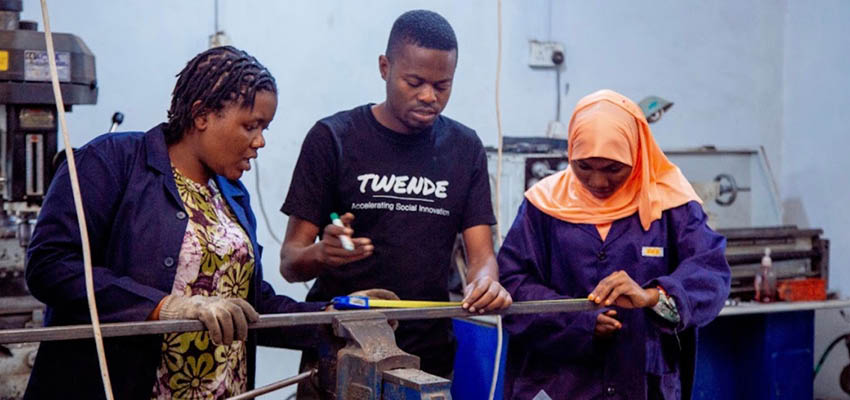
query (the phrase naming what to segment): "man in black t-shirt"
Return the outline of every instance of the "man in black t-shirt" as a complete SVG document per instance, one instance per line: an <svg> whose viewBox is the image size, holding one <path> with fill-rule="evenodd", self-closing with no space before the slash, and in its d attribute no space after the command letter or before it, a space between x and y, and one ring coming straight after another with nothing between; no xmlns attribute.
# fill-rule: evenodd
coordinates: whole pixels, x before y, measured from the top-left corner
<svg viewBox="0 0 850 400"><path fill-rule="evenodd" d="M449 100L457 58L457 44L453 30L446 20L434 12L419 10L402 14L393 25L385 55L378 57L381 76L386 82L386 99L381 104L368 104L319 120L306 136L282 211L290 217L281 253L281 273L289 282L317 279L306 299L322 302L357 290L376 287L392 290L402 299L448 301L447 285L453 244L458 233L462 233L468 256L468 270L463 307L473 313L504 308L511 304L511 297L498 282L498 269L493 251L490 226L496 222L492 211L486 157L481 141L473 130L440 114ZM401 321L396 334L400 348L420 357L424 371L447 377L452 374L455 344L449 320ZM356 249L345 251L338 237L343 234L351 237ZM332 225L329 215L336 211L346 227Z"/></svg>

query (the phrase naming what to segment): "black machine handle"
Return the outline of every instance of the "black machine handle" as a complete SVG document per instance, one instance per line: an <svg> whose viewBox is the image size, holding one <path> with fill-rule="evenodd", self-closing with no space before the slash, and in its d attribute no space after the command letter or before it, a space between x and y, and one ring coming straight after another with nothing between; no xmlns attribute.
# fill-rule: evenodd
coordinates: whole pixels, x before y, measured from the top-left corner
<svg viewBox="0 0 850 400"><path fill-rule="evenodd" d="M119 125L123 122L124 116L124 114L120 112L115 112L112 117L112 124L110 130L107 132L111 133L116 131Z"/></svg>

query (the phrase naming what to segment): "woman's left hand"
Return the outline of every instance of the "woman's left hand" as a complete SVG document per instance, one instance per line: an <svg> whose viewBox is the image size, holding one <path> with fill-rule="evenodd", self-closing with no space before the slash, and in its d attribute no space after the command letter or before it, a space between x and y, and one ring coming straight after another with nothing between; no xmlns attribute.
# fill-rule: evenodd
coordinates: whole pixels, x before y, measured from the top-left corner
<svg viewBox="0 0 850 400"><path fill-rule="evenodd" d="M659 296L658 290L654 288L644 289L633 280L626 272L621 270L613 273L602 280L588 296L589 300L593 301L597 304L608 306L614 305L624 308L637 308L652 307L658 302Z"/></svg>

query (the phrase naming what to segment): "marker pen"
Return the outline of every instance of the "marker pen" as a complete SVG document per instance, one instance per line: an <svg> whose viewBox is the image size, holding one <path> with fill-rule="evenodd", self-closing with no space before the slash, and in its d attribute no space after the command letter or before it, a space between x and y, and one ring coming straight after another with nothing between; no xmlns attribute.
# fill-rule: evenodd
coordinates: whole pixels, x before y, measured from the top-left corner
<svg viewBox="0 0 850 400"><path fill-rule="evenodd" d="M344 249L350 251L354 251L355 247L350 237L343 234L338 236ZM331 213L330 216L333 225L340 227L345 227L343 223L339 217L337 213Z"/></svg>

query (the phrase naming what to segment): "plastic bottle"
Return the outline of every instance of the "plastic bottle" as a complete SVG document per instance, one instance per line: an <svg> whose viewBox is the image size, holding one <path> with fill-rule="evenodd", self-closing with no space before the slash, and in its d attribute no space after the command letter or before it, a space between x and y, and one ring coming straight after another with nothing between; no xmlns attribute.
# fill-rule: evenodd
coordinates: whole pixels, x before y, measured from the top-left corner
<svg viewBox="0 0 850 400"><path fill-rule="evenodd" d="M761 261L761 266L759 272L756 274L754 283L755 295L755 300L764 303L772 302L776 300L776 275L772 268L772 260L770 256L771 252L771 248L765 248L764 256Z"/></svg>

